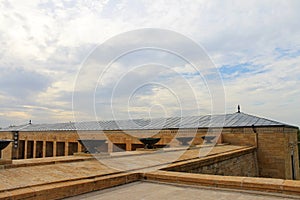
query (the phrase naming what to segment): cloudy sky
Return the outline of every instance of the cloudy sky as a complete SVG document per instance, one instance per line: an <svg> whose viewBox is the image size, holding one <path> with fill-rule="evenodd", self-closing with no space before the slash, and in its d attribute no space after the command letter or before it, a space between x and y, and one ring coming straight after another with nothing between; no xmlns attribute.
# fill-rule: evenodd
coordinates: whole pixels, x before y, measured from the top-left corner
<svg viewBox="0 0 300 200"><path fill-rule="evenodd" d="M47 123L75 121L74 116L81 116L80 120L150 117L209 114L216 111L230 113L236 112L237 104L240 104L243 112L272 119L294 125L300 126L300 88L300 1L294 0L235 1L229 0L217 1L145 1L135 0L121 1L63 0L17 1L0 0L0 127L27 123L30 119L35 123ZM185 37L202 47L204 54L198 56L202 59L209 58L212 62L205 67L216 68L215 73L222 79L214 86L205 70L195 70L190 63L179 56L166 51L151 49L145 49L129 53L111 62L107 68L103 61L115 47L120 47L128 42L148 41L149 37L169 46L167 50L181 49L185 52L193 52L192 48L171 34L166 35L144 34L136 39L129 33L146 28L163 29ZM116 45L113 38L118 38L122 34L121 38ZM216 107L214 100L222 106ZM71 98L76 91L74 102ZM221 87L223 91L216 93Z"/></svg>

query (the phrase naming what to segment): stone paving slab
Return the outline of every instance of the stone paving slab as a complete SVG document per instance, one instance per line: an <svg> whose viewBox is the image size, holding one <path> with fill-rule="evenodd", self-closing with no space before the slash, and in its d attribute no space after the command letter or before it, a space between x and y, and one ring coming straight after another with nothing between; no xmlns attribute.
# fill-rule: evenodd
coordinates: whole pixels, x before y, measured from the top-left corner
<svg viewBox="0 0 300 200"><path fill-rule="evenodd" d="M1 182L0 187L0 191L10 190L19 188L28 187L34 185L40 185L49 183L67 181L71 180L82 179L88 177L98 176L110 174L119 172L115 170L101 164L94 160L92 161L86 161L78 162L64 163L48 165L34 166L5 169L0 170L0 178Z"/></svg>
<svg viewBox="0 0 300 200"><path fill-rule="evenodd" d="M194 148L196 149L177 151L157 151L153 153L145 153L147 154L142 153L131 156L114 157L106 158L100 158L98 159L102 164L110 167L120 171L132 171L134 170L140 172L147 172L166 167L172 163L186 160L197 159L199 158L199 153L201 150L201 148ZM244 146L226 145L225 146L221 145L215 147L209 152L207 156L217 155L220 154L244 149L249 148Z"/></svg>
<svg viewBox="0 0 300 200"><path fill-rule="evenodd" d="M142 200L165 199L176 199L180 200L197 199L213 200L217 199L224 200L233 200L231 199L240 200L269 200L298 199L297 197L285 196L276 196L276 194L256 193L247 193L243 191L231 190L222 190L214 188L202 188L188 187L181 185L172 185L159 183L143 182L137 182L99 191L89 193L73 197L66 198L66 200L116 200L137 200L144 199Z"/></svg>
<svg viewBox="0 0 300 200"><path fill-rule="evenodd" d="M12 166L8 168L0 170L0 178L1 182L0 187L0 192L40 185L44 185L52 183L69 181L95 177L111 174L130 171L141 172L152 171L163 167L163 166L175 161L198 158L199 154L199 148L186 151L154 151L149 153L137 152L133 153L129 152L129 156L123 156L99 157L96 159L89 157L62 157L38 159L31 159L14 161ZM238 150L245 148L245 147L230 145L223 146L216 146L208 155L215 155ZM14 165L19 167L13 167Z"/></svg>
<svg viewBox="0 0 300 200"><path fill-rule="evenodd" d="M83 159L88 159L87 157L81 156L62 156L58 157L51 157L41 158L27 159L13 160L13 164L28 164L39 163L52 162L56 162L73 161L79 161Z"/></svg>

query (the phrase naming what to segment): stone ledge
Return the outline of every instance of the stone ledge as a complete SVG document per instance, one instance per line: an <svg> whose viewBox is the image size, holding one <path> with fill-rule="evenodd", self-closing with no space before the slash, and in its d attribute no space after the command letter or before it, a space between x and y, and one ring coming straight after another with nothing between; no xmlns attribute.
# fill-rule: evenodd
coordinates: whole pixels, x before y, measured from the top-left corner
<svg viewBox="0 0 300 200"><path fill-rule="evenodd" d="M166 167L161 170L172 171L180 171L179 168L193 168L197 163L197 167L199 167L209 165L213 163L219 162L233 158L244 155L250 153L254 152L256 149L256 147L243 147L245 148L238 149L233 151L225 152L217 154L208 155L207 157L182 160L175 162Z"/></svg>
<svg viewBox="0 0 300 200"><path fill-rule="evenodd" d="M88 178L77 180L39 185L7 191L0 192L0 199L59 199L99 190L113 187L141 180L146 180L167 183L180 184L196 186L204 186L251 191L268 192L287 195L300 195L300 181L295 181L279 179L261 178L240 177L211 175L203 174L195 174L178 172L158 171L143 174L139 173L124 173L105 176Z"/></svg>
<svg viewBox="0 0 300 200"><path fill-rule="evenodd" d="M161 182L174 183L191 185L200 186L205 186L225 188L232 189L238 189L256 191L269 192L285 194L292 195L300 195L300 181L285 180L281 179L265 178L242 177L226 176L213 175L201 174L195 174L179 172L155 171L156 172L147 173L143 174L144 179L149 180Z"/></svg>
<svg viewBox="0 0 300 200"><path fill-rule="evenodd" d="M12 160L1 159L0 157L0 165L5 165L12 164Z"/></svg>
<svg viewBox="0 0 300 200"><path fill-rule="evenodd" d="M285 180L283 184L283 193L288 194L293 194L300 195L300 181L286 180Z"/></svg>
<svg viewBox="0 0 300 200"><path fill-rule="evenodd" d="M122 174L119 174L102 177L89 178L85 179L65 182L46 184L44 185L34 186L7 191L0 192L0 199L59 199L73 196L102 189L113 187L129 183L140 180L143 177L138 173L126 173Z"/></svg>
<svg viewBox="0 0 300 200"><path fill-rule="evenodd" d="M76 158L70 158L54 160L56 159L54 158L47 160L46 160L47 158L44 160L37 161L37 159L29 159L27 160L28 162L14 162L14 160L10 163L3 165L3 169L17 168L22 167L39 166L45 165L49 165L61 163L79 162L85 161L96 160L94 157L79 158L80 157ZM33 162L29 162L28 160L30 160ZM23 161L21 160L16 160L19 161ZM57 157L55 158L60 158L58 157Z"/></svg>

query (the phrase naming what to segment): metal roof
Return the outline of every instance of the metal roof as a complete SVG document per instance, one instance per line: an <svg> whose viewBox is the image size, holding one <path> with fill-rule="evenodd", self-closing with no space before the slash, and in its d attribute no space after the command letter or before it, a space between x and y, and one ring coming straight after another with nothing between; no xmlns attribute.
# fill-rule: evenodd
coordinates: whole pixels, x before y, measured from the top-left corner
<svg viewBox="0 0 300 200"><path fill-rule="evenodd" d="M17 126L13 126L5 128L0 131L72 131L72 130L76 131L109 130L127 130L166 129L191 128L195 128L232 127L249 127L253 126L258 127L271 127L269 126L292 127L297 128L297 127L271 120L247 114L238 112L232 114L210 115L199 116L179 117L160 118L148 119L117 120L103 121L77 122L62 123L48 124L29 124Z"/></svg>

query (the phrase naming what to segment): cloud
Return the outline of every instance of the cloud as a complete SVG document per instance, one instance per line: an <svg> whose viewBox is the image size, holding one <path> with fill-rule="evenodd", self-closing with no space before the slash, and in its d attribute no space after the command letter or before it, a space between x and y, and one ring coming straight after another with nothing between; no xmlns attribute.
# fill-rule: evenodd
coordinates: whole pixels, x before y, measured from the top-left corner
<svg viewBox="0 0 300 200"><path fill-rule="evenodd" d="M244 105L244 111L256 114L259 110L259 115L266 116L288 123L295 124L295 125L299 124L299 119L298 114L300 110L297 105L299 104L300 91L298 89L300 73L300 56L296 57L288 58L279 61L276 54L267 57L274 59L266 61L262 59L257 61L253 65L263 66L249 72L240 74L225 81L226 94L228 98L227 102L233 110L232 105L240 104ZM263 70L258 74L257 70Z"/></svg>
<svg viewBox="0 0 300 200"><path fill-rule="evenodd" d="M38 73L39 72L33 71L29 71L21 67L17 68L1 67L0 82L0 90L3 94L7 96L11 96L15 98L28 99L28 100L35 97L32 95L35 95L44 90L51 84L51 78Z"/></svg>
<svg viewBox="0 0 300 200"><path fill-rule="evenodd" d="M72 94L76 77L84 60L97 45L120 33L141 28L162 28L178 32L189 37L197 43L203 46L222 76L225 88L227 112L234 112L237 104L242 104L242 110L300 126L298 103L299 105L300 50L299 1L290 0L284 1L270 0L245 2L235 1L151 1L60 1L49 0L45 1L0 1L0 77L0 95L1 105L0 126L6 126L15 123L27 122L29 117L38 122L72 121ZM110 96L115 84L123 77L119 84L118 102L114 107L126 116L127 105L121 103L127 102L130 89L151 77L156 81L176 88L180 96L186 95L186 102L193 97L186 94L186 88L182 87L181 77L193 87L189 92L194 93L202 114L208 114L212 105L210 92L205 79L209 77L195 71L189 64L167 53L137 52L115 62L102 80L102 87L98 87L99 102L103 107L102 118L111 118ZM171 115L179 114L171 95L165 88L151 86L140 90L134 102L137 107L129 108L137 115L147 114L155 102L169 108L167 113ZM98 63L94 70L87 71L85 78L95 81L86 85L82 84L80 95L91 95L86 91L97 84L98 72L105 67ZM152 62L158 63L165 62L174 71L158 70L153 66L139 72L135 71L124 76L130 67ZM191 53L191 49L185 46L179 41L170 38L161 42L171 48L180 47L186 52ZM186 112L193 113L193 108L185 106ZM157 107L151 111L158 114L163 114ZM82 100L83 108L91 100ZM87 115L85 119L94 119L94 116ZM135 38L137 43L145 38ZM131 38L124 38L125 42Z"/></svg>

